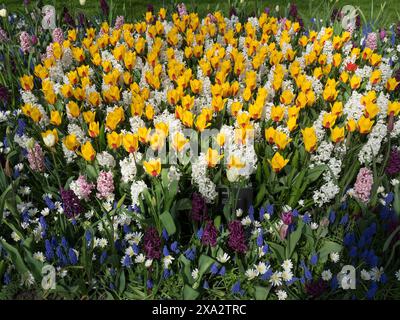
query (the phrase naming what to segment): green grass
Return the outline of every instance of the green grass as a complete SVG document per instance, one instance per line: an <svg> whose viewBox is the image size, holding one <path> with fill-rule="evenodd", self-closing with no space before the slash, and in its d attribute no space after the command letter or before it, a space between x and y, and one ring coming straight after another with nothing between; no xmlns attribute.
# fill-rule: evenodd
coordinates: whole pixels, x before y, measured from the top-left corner
<svg viewBox="0 0 400 320"><path fill-rule="evenodd" d="M182 0L178 1L170 0L147 0L143 1L133 0L108 0L108 3L114 7L116 15L123 14L129 20L135 20L141 18L144 14L149 3L153 4L156 10L163 6L169 8L175 3L184 2L187 6L188 10L196 10L199 14L203 16L209 12L218 9L227 14L231 3L240 1L226 0ZM301 1L297 0L269 0L265 1L259 0L244 0L241 5L245 8L245 12L256 12L266 7L274 9L276 5L280 5L282 13L290 2L297 3L301 16L303 16L306 23L313 17L323 19L327 17L328 7L332 7L335 3L335 0L305 0ZM336 7L340 8L346 5L352 5L361 8L368 20L370 20L371 12L376 17L382 4L386 3L382 18L379 22L380 26L386 26L392 23L400 20L400 0L394 0L376 1L368 0L337 0ZM55 0L42 0L42 3L55 5L59 13L65 5L73 12L82 12L90 16L97 15L100 11L99 0L87 0L85 5L81 6L78 0L65 1ZM17 10L24 10L23 0L0 0L0 7L4 6L11 12Z"/></svg>

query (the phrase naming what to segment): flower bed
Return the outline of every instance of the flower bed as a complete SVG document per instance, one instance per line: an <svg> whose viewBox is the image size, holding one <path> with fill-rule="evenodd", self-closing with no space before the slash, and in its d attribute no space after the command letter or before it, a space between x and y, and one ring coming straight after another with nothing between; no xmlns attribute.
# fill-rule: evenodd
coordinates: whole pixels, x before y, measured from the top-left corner
<svg viewBox="0 0 400 320"><path fill-rule="evenodd" d="M176 12L148 10L143 21L129 23L119 16L112 26L106 22L86 28L54 29L51 40L39 62L19 78L21 100L16 112L6 114L9 124L6 134L0 205L2 209L0 274L7 285L19 281L44 293L61 297L166 298L249 298L253 299L360 298L387 297L389 290L398 291L399 266L396 260L400 203L399 187L400 159L399 81L396 77L396 51L386 49L399 43L395 33L370 32L362 36L355 23L344 30L338 21L322 29L305 28L296 11L291 10L291 17L276 17L270 11L241 21L237 16L224 17L219 11L202 18L180 6ZM55 267L57 285L42 283L42 271L45 266ZM356 280L340 272L345 264L356 267ZM30 52L30 36L21 36L23 53Z"/></svg>

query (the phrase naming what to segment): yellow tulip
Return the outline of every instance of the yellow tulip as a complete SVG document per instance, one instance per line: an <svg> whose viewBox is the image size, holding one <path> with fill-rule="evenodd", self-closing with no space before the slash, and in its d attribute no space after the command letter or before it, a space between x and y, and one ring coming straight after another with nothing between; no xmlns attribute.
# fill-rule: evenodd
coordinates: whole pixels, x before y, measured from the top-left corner
<svg viewBox="0 0 400 320"><path fill-rule="evenodd" d="M50 123L56 126L58 126L60 125L62 121L61 116L59 112L60 111L51 111L50 114Z"/></svg>
<svg viewBox="0 0 400 320"><path fill-rule="evenodd" d="M93 147L90 141L87 141L86 143L81 146L81 153L83 158L87 161L92 161L95 159L96 153L95 149Z"/></svg>
<svg viewBox="0 0 400 320"><path fill-rule="evenodd" d="M189 140L185 138L183 134L180 132L176 132L173 138L172 143L173 148L178 152L181 152L185 147L189 141Z"/></svg>
<svg viewBox="0 0 400 320"><path fill-rule="evenodd" d="M133 153L137 151L138 147L138 136L134 134L130 133L126 133L123 137L123 146L126 151L130 153Z"/></svg>
<svg viewBox="0 0 400 320"><path fill-rule="evenodd" d="M121 146L122 142L122 139L121 134L116 133L118 132L113 131L112 133L108 133L107 136L107 141L109 148L116 150L117 149Z"/></svg>
<svg viewBox="0 0 400 320"><path fill-rule="evenodd" d="M331 129L331 140L336 143L343 141L344 137L344 127L340 127L336 126L335 128Z"/></svg>
<svg viewBox="0 0 400 320"><path fill-rule="evenodd" d="M284 159L282 155L281 156L279 152L276 152L272 159L268 161L275 172L278 173L284 168L289 161L289 159Z"/></svg>
<svg viewBox="0 0 400 320"><path fill-rule="evenodd" d="M315 131L315 130L313 127L309 127L302 130L303 141L307 152L311 152L315 151L317 143L317 137Z"/></svg>
<svg viewBox="0 0 400 320"><path fill-rule="evenodd" d="M64 141L63 141L66 148L71 151L75 151L78 148L80 144L75 134L69 134L71 135L67 135L64 139Z"/></svg>
<svg viewBox="0 0 400 320"><path fill-rule="evenodd" d="M90 122L88 132L89 136L93 138L97 137L99 134L99 123L97 122Z"/></svg>
<svg viewBox="0 0 400 320"><path fill-rule="evenodd" d="M275 132L274 141L275 143L278 147L281 150L285 149L288 144L292 141L292 139L288 137L285 133L278 131Z"/></svg>
<svg viewBox="0 0 400 320"><path fill-rule="evenodd" d="M207 160L208 167L212 168L216 166L223 157L223 155L219 155L218 151L210 148L208 148L206 155L206 162Z"/></svg>
<svg viewBox="0 0 400 320"><path fill-rule="evenodd" d="M146 173L154 177L156 177L160 174L161 170L161 159L159 158L157 159L152 159L149 161L143 161L143 165Z"/></svg>
<svg viewBox="0 0 400 320"><path fill-rule="evenodd" d="M367 118L363 116L361 116L358 122L358 124L359 132L362 134L366 134L370 132L374 123L374 121L371 121L370 118Z"/></svg>

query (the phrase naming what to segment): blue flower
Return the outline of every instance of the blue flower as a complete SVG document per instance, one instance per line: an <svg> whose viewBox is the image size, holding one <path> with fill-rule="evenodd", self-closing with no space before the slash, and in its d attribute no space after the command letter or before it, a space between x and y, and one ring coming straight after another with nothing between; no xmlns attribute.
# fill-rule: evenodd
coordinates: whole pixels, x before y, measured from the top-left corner
<svg viewBox="0 0 400 320"><path fill-rule="evenodd" d="M91 230L87 230L85 233L85 238L88 246L90 246L91 241L92 239L92 235L90 231Z"/></svg>
<svg viewBox="0 0 400 320"><path fill-rule="evenodd" d="M103 251L100 257L100 264L103 264L107 258L107 252L105 251Z"/></svg>
<svg viewBox="0 0 400 320"><path fill-rule="evenodd" d="M147 287L148 289L152 289L153 288L153 284L152 280L148 279L150 280L147 280Z"/></svg>
<svg viewBox="0 0 400 320"><path fill-rule="evenodd" d="M355 237L354 233L348 233L344 235L343 241L344 245L348 247L354 244L355 242Z"/></svg>
<svg viewBox="0 0 400 320"><path fill-rule="evenodd" d="M62 237L61 241L61 245L66 249L68 249L69 245L68 246L68 242L65 237Z"/></svg>
<svg viewBox="0 0 400 320"><path fill-rule="evenodd" d="M210 268L211 275L212 273L213 275L217 274L219 270L218 267L217 263L213 263Z"/></svg>
<svg viewBox="0 0 400 320"><path fill-rule="evenodd" d="M188 249L184 252L185 257L191 261L193 261L195 258L196 253L196 249L197 248L193 247Z"/></svg>
<svg viewBox="0 0 400 320"><path fill-rule="evenodd" d="M371 300L374 299L375 296L378 289L378 286L376 282L372 282L371 287L370 285L368 292L367 290L366 295L367 299Z"/></svg>
<svg viewBox="0 0 400 320"><path fill-rule="evenodd" d="M329 216L329 220L330 224L333 224L334 223L336 219L336 215L335 211L331 210L333 211L330 211Z"/></svg>
<svg viewBox="0 0 400 320"><path fill-rule="evenodd" d="M333 276L331 282L331 288L332 290L336 290L338 287L338 280L336 276Z"/></svg>
<svg viewBox="0 0 400 320"><path fill-rule="evenodd" d="M11 277L9 273L7 271L5 274L4 272L3 281L4 285L7 285L11 283Z"/></svg>
<svg viewBox="0 0 400 320"><path fill-rule="evenodd" d="M313 254L310 260L311 265L313 265L313 266L317 264L318 260L318 253L314 253L316 254Z"/></svg>
<svg viewBox="0 0 400 320"><path fill-rule="evenodd" d="M205 280L203 284L203 289L209 289L209 285L207 281Z"/></svg>
<svg viewBox="0 0 400 320"><path fill-rule="evenodd" d="M137 244L134 243L132 246L133 251L135 255L139 254L139 246L138 248Z"/></svg>
<svg viewBox="0 0 400 320"><path fill-rule="evenodd" d="M298 217L299 214L297 209L294 209L292 212L292 216L294 217Z"/></svg>
<svg viewBox="0 0 400 320"><path fill-rule="evenodd" d="M339 223L342 225L346 225L348 223L349 219L349 215L347 214L345 214L341 219Z"/></svg>
<svg viewBox="0 0 400 320"><path fill-rule="evenodd" d="M222 266L219 272L220 277L221 276L224 276L226 272L226 270L225 266Z"/></svg>
<svg viewBox="0 0 400 320"><path fill-rule="evenodd" d="M249 211L248 214L251 221L254 222L254 208L252 205L249 207Z"/></svg>
<svg viewBox="0 0 400 320"><path fill-rule="evenodd" d="M265 208L263 207L261 207L259 213L259 220L262 221L263 221L265 212Z"/></svg>
<svg viewBox="0 0 400 320"><path fill-rule="evenodd" d="M201 228L197 231L196 235L199 240L201 240L201 239L203 235L203 228Z"/></svg>
<svg viewBox="0 0 400 320"><path fill-rule="evenodd" d="M172 243L170 247L170 248L174 253L178 254L180 251L178 247L178 242L176 241Z"/></svg>
<svg viewBox="0 0 400 320"><path fill-rule="evenodd" d="M351 258L355 258L357 255L357 247L353 247L355 246L351 247L349 254L349 255Z"/></svg>
<svg viewBox="0 0 400 320"><path fill-rule="evenodd" d="M78 258L76 254L74 249L72 248L70 248L68 252L69 259L71 264L74 265L76 265L78 262Z"/></svg>
<svg viewBox="0 0 400 320"><path fill-rule="evenodd" d="M167 231L164 227L162 231L162 236L164 239L164 240L168 241L169 236Z"/></svg>
<svg viewBox="0 0 400 320"><path fill-rule="evenodd" d="M306 265L303 259L300 264L304 271L304 277L308 280L312 280L312 275L310 271Z"/></svg>
<svg viewBox="0 0 400 320"><path fill-rule="evenodd" d="M386 205L388 205L393 202L394 198L394 196L393 192L389 192L386 197L385 200Z"/></svg>
<svg viewBox="0 0 400 320"><path fill-rule="evenodd" d="M124 223L123 230L125 234L127 234L131 232L131 230L129 226L125 224Z"/></svg>
<svg viewBox="0 0 400 320"><path fill-rule="evenodd" d="M261 279L266 281L267 280L272 276L273 272L273 270L272 269L268 269L267 272L264 273L261 277Z"/></svg>
<svg viewBox="0 0 400 320"><path fill-rule="evenodd" d="M45 241L45 252L46 260L50 261L51 260L54 258L54 253L53 248L51 243L47 238Z"/></svg>
<svg viewBox="0 0 400 320"><path fill-rule="evenodd" d="M257 246L260 247L263 245L263 235L261 229L257 237Z"/></svg>
<svg viewBox="0 0 400 320"><path fill-rule="evenodd" d="M244 293L244 292L241 288L240 281L238 281L233 285L231 290L233 294L238 294L243 295Z"/></svg>
<svg viewBox="0 0 400 320"><path fill-rule="evenodd" d="M305 224L307 224L311 222L311 218L309 214L307 212L305 215L304 213L303 219L302 219Z"/></svg>
<svg viewBox="0 0 400 320"><path fill-rule="evenodd" d="M165 256L169 256L170 254L166 245L164 245L163 252L164 257Z"/></svg>
<svg viewBox="0 0 400 320"><path fill-rule="evenodd" d="M24 120L20 118L19 120L18 118L18 124L16 132L19 137L23 136L24 132L25 132L26 124Z"/></svg>
<svg viewBox="0 0 400 320"><path fill-rule="evenodd" d="M170 276L170 272L169 269L164 269L163 272L163 278L166 279Z"/></svg>
<svg viewBox="0 0 400 320"><path fill-rule="evenodd" d="M266 243L263 247L263 253L266 254L268 253L269 249L268 243L267 245Z"/></svg>
<svg viewBox="0 0 400 320"><path fill-rule="evenodd" d="M122 261L122 266L127 268L131 266L132 265L132 261L130 256L129 255L125 255Z"/></svg>
<svg viewBox="0 0 400 320"><path fill-rule="evenodd" d="M268 204L270 205L267 205L267 209L266 210L269 215L272 216L274 211L274 206L272 204Z"/></svg>

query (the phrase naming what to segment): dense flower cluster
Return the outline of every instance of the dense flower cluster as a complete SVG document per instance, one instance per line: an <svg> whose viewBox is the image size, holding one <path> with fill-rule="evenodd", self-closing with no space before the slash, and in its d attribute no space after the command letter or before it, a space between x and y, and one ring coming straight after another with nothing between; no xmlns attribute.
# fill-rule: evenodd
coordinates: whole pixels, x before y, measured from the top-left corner
<svg viewBox="0 0 400 320"><path fill-rule="evenodd" d="M181 286L184 298L208 297L211 286L230 285L225 294L263 299L270 295L277 299L333 297L353 281L340 273L340 265L350 261L362 266L361 280L368 284L368 292L356 291L355 298L373 298L387 280L386 261L378 257L373 239L396 236L399 215L400 133L399 71L395 68L399 50L394 50L398 35L393 31L365 29L361 36L359 19L345 30L340 25L341 13L332 13L331 25L306 27L295 5L289 6L288 17L276 16L269 10L242 20L233 10L228 18L218 11L201 18L181 4L173 12L149 6L143 20L132 23L120 15L114 21L88 24L84 17L75 20L65 8L62 17L64 25L50 30L49 42L36 54L37 37L24 31L19 34L21 55L34 57L35 64L19 78L20 104L13 111L0 109L0 122L8 125L0 146L3 171L0 179L3 195L0 202L7 228L0 238L0 256L18 260L18 271L24 284L33 284L42 275L35 269L48 263L56 267L61 283L67 287L74 282L88 286L81 292L91 292L100 286L118 297L131 288L153 297ZM15 261L0 266L2 281L9 283ZM1 101L5 106L10 100L8 88L0 86ZM108 17L110 10L106 0L99 3L103 14ZM6 41L8 35L0 28L0 41Z"/></svg>

